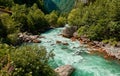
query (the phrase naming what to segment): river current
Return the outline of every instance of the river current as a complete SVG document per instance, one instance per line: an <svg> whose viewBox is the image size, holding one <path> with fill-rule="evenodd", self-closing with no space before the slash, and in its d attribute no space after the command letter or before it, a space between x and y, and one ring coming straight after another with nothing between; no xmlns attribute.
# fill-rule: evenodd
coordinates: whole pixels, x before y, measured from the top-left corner
<svg viewBox="0 0 120 76"><path fill-rule="evenodd" d="M55 53L54 60L51 60L50 59L49 64L53 69L59 67L59 66L68 64L73 66L75 69L75 70L71 76L120 76L120 64L118 64L118 62L114 60L106 60L102 57L98 55L91 55L88 53L88 49L84 47L86 46L84 45L79 43L79 41L74 41L74 42L67 38L65 38L59 35L64 28L57 28L50 30L41 35L46 37L41 39L42 43L38 44L44 46L45 46L48 52L52 50L53 50L54 55ZM61 43L56 43L56 41L60 41L66 43L70 44L68 45L64 45Z"/></svg>

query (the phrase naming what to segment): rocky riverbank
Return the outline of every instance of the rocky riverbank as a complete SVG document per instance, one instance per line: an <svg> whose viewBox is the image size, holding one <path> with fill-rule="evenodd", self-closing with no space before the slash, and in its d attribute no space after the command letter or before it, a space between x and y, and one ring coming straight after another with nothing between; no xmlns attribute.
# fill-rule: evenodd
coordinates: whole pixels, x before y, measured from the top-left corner
<svg viewBox="0 0 120 76"><path fill-rule="evenodd" d="M57 28L53 29L49 31L42 34L41 35L46 37L41 39L39 39L43 42L38 45L44 46L46 47L48 52L51 52L49 51L53 50L55 57L54 55L54 60L50 60L49 63L49 65L53 68L57 68L61 66L68 65L70 65L75 68L75 71L69 76L86 76L93 75L98 76L96 75L104 76L108 76L112 75L112 76L116 75L117 76L120 72L120 67L119 69L120 64L117 63L120 63L115 60L116 59L112 60L107 60L102 57L104 56L100 56L100 54L99 52L96 56L96 53L95 55L90 52L90 54L84 54L88 52L89 53L87 50L86 45L88 44L78 44L81 42L77 40L78 38L73 39L73 41L67 38L61 37L61 31L65 28ZM63 43L68 43L68 45L63 45ZM59 76L58 74L57 76ZM86 39L87 41L87 38ZM74 41L75 40L77 41Z"/></svg>
<svg viewBox="0 0 120 76"><path fill-rule="evenodd" d="M98 52L104 56L104 58L108 59L109 58L114 58L120 60L120 46L119 45L116 47L109 44L106 44L102 42L96 41L92 41L86 37L85 36L81 37L79 37L76 31L77 29L77 27L73 26L72 27L68 26L66 26L64 30L63 30L61 35L64 37L71 38L72 41L78 40L81 44L86 44L89 49L90 54L91 53L95 53Z"/></svg>
<svg viewBox="0 0 120 76"><path fill-rule="evenodd" d="M18 34L18 38L21 43L25 42L32 43L41 43L40 37L41 38L45 38L45 37L38 35L32 35L31 33L23 32L25 33L20 33Z"/></svg>
<svg viewBox="0 0 120 76"><path fill-rule="evenodd" d="M116 59L120 60L120 47L118 47L112 46L108 44L104 44L103 42L96 41L92 41L89 39L85 37L72 37L71 40L73 41L77 40L82 44L84 44L88 46L86 47L90 49L89 50L90 54L97 53L102 54L103 55L105 59Z"/></svg>

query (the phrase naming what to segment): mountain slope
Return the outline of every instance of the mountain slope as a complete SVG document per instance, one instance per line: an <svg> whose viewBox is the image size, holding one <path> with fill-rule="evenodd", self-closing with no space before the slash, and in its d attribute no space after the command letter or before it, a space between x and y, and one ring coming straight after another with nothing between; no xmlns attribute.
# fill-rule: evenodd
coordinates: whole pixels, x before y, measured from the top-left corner
<svg viewBox="0 0 120 76"><path fill-rule="evenodd" d="M69 12L73 7L75 3L75 0L44 0L45 8L48 12L52 11L53 10L57 10L61 12Z"/></svg>

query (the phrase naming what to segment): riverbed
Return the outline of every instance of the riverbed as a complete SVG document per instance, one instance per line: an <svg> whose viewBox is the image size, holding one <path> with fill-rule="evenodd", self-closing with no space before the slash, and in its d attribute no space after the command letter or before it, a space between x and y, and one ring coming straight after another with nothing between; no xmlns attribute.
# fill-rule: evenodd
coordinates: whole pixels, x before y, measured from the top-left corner
<svg viewBox="0 0 120 76"><path fill-rule="evenodd" d="M71 76L120 76L120 63L119 65L118 61L114 60L105 60L102 56L98 55L93 55L89 54L88 48L85 47L87 46L79 43L81 42L77 41L73 41L67 38L65 38L60 35L62 30L65 28L54 28L56 29L52 29L42 34L42 36L44 36L46 37L39 40L43 41L38 45L41 46L41 45L46 47L47 51L50 52L52 50L55 55L54 58L54 60L50 60L49 63L50 66L54 69L62 65L66 65L67 64L72 65L75 69L75 70ZM68 45L61 44L64 43L68 43ZM55 42L60 41L61 43L57 43Z"/></svg>

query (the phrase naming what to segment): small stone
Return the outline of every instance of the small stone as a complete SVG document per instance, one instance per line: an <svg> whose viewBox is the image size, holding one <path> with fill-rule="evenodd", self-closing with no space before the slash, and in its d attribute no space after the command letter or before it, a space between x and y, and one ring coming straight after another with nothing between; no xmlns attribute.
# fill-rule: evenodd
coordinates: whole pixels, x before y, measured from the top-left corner
<svg viewBox="0 0 120 76"><path fill-rule="evenodd" d="M41 43L41 41L36 39L37 40L33 40L33 43Z"/></svg>
<svg viewBox="0 0 120 76"><path fill-rule="evenodd" d="M57 44L62 43L61 41L56 41Z"/></svg>
<svg viewBox="0 0 120 76"><path fill-rule="evenodd" d="M61 43L64 45L70 45L67 43Z"/></svg>

